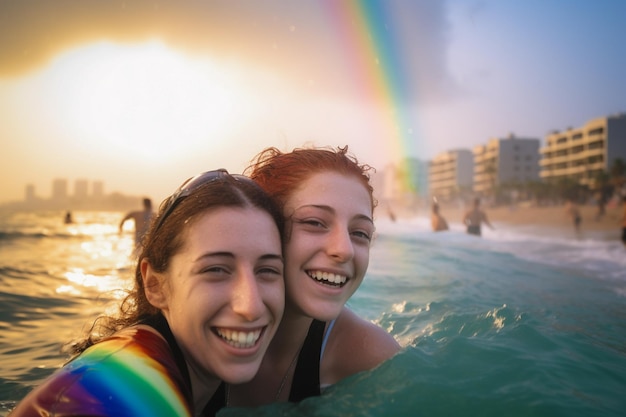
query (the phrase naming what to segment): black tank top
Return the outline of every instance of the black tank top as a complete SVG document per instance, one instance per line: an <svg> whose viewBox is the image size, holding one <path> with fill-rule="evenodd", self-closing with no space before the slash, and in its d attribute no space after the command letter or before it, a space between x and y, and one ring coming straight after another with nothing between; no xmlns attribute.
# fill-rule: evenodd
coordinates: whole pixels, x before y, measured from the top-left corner
<svg viewBox="0 0 626 417"><path fill-rule="evenodd" d="M320 357L326 323L318 320L314 320L311 324L306 338L298 358L298 361L295 369L289 397L289 402L298 402L308 397L320 395Z"/></svg>
<svg viewBox="0 0 626 417"><path fill-rule="evenodd" d="M297 361L289 397L289 402L299 402L308 397L317 396L321 395L320 386L319 372L320 366L320 357L326 323L314 319L311 324ZM225 401L226 394L225 383L222 382L202 412L202 417L214 417L218 410L226 406Z"/></svg>

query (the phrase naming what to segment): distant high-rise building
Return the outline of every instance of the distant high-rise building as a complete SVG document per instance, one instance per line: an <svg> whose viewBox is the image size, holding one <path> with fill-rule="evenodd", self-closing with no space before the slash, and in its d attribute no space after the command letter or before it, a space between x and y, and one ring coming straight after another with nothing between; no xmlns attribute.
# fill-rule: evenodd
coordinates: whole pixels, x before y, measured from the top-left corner
<svg viewBox="0 0 626 417"><path fill-rule="evenodd" d="M86 199L88 196L88 181L84 179L79 179L75 181L74 188L74 197L80 199Z"/></svg>
<svg viewBox="0 0 626 417"><path fill-rule="evenodd" d="M541 157L540 164L541 168L540 175L544 181L556 181L562 179L572 179L583 185L593 185L598 174L609 171L615 159L620 158L626 162L626 114L620 114L615 116L603 117L591 120L580 127L568 129L562 132L556 131L549 134L545 137L545 146L540 149Z"/></svg>
<svg viewBox="0 0 626 417"><path fill-rule="evenodd" d="M54 179L52 185L52 200L62 200L68 198L68 183L66 179Z"/></svg>
<svg viewBox="0 0 626 417"><path fill-rule="evenodd" d="M539 152L540 140L535 138L519 138L511 134L506 138L492 138L487 144L475 146L473 150L474 158L474 183L473 188L475 193L486 195L491 194L497 186L506 184L510 185L535 181L539 181Z"/></svg>
<svg viewBox="0 0 626 417"><path fill-rule="evenodd" d="M27 184L25 188L25 201L27 202L31 202L35 200L36 199L35 192L35 186L32 184Z"/></svg>
<svg viewBox="0 0 626 417"><path fill-rule="evenodd" d="M93 183L92 196L96 198L100 198L104 197L104 185L102 181L94 181Z"/></svg>
<svg viewBox="0 0 626 417"><path fill-rule="evenodd" d="M413 158L408 158L406 161L406 166L408 170L408 180L410 184L417 196L424 198L428 195L429 185L429 165L427 161L424 161Z"/></svg>
<svg viewBox="0 0 626 417"><path fill-rule="evenodd" d="M412 196L423 196L427 195L428 185L427 164L420 160L413 158L406 158L400 165L390 164L385 167L384 170L372 176L372 184L375 190L376 198L387 199L398 199L415 198Z"/></svg>

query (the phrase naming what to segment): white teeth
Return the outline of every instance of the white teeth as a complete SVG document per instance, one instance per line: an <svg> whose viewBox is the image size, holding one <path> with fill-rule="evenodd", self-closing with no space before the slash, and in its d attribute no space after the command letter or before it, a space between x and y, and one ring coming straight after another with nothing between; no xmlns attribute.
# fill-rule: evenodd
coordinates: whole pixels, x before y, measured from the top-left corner
<svg viewBox="0 0 626 417"><path fill-rule="evenodd" d="M229 344L234 347L239 348L249 348L255 345L259 338L262 330L257 330L249 332L238 331L234 331L229 329L223 329L219 328L215 330L219 336Z"/></svg>
<svg viewBox="0 0 626 417"><path fill-rule="evenodd" d="M346 276L326 272L318 271L309 271L307 274L318 281L326 281L333 284L340 285L344 284L347 280Z"/></svg>

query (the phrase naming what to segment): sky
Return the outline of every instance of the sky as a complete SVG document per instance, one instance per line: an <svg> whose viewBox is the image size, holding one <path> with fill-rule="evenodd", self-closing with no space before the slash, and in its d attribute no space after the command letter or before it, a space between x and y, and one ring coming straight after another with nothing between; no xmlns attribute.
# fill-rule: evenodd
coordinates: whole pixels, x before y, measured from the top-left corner
<svg viewBox="0 0 626 417"><path fill-rule="evenodd" d="M106 191L163 199L189 176L220 167L240 174L256 154L270 145L285 151L304 146L346 146L360 161L381 170L408 157L427 161L441 152L461 148L470 149L491 139L510 135L543 139L548 132L580 126L595 118L626 111L626 2L619 0L395 0L382 1L328 0L277 1L230 0L132 1L70 0L0 0L0 203L23 200L25 185L33 184L39 197L50 197L52 179L103 181Z"/></svg>

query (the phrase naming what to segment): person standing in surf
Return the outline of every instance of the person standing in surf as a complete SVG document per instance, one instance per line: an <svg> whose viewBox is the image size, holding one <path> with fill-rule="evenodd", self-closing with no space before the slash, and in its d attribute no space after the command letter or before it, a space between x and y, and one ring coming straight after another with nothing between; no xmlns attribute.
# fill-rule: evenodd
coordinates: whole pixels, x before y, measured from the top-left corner
<svg viewBox="0 0 626 417"><path fill-rule="evenodd" d="M490 229L495 229L493 225L488 220L486 212L480 208L480 198L475 198L473 203L473 207L465 213L462 222L466 225L467 229L467 233L472 235L481 236L482 234L481 227L483 223L487 225Z"/></svg>
<svg viewBox="0 0 626 417"><path fill-rule="evenodd" d="M139 211L132 211L126 214L122 219L119 225L119 233L122 233L124 223L129 220L133 220L134 224L134 236L135 250L137 251L142 243L142 241L150 225L151 220L154 215L152 207L152 202L150 198L143 198L142 202L143 206L143 210Z"/></svg>
<svg viewBox="0 0 626 417"><path fill-rule="evenodd" d="M579 209L577 205L573 199L568 199L566 203L565 209L567 214L571 219L573 224L576 235L579 236L581 229L582 217Z"/></svg>
<svg viewBox="0 0 626 417"><path fill-rule="evenodd" d="M432 203L431 224L432 230L436 232L441 231L446 231L450 229L446 220L440 213L440 206L436 201Z"/></svg>

